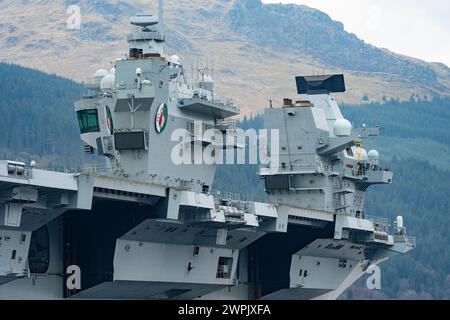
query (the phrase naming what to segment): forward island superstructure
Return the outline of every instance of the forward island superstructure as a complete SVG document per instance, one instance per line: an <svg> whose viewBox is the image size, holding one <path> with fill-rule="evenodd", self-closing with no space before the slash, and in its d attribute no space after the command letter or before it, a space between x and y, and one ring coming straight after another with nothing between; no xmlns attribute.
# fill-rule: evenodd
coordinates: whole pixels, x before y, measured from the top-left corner
<svg viewBox="0 0 450 320"><path fill-rule="evenodd" d="M299 100L285 99L282 106L265 110L264 120L266 129L279 129L279 146L269 145L270 155L279 158L279 165L261 165L259 175L264 182L269 201L264 203L212 191L216 166L198 161L197 157L207 149L233 150L241 148L234 123L231 119L241 112L232 101L220 100L214 92L214 80L204 71L193 86L186 80L184 68L178 56L166 54L164 29L156 16L140 14L131 18L132 32L127 38L129 50L125 57L115 60L112 70L98 69L82 98L75 106L85 151L105 157L103 165L93 165L80 172L62 173L38 169L36 164L0 160L0 298L49 299L69 298L90 299L335 299L370 267L393 255L406 253L415 247L415 239L407 236L402 217L398 217L393 231L389 230L389 220L369 216L364 211L365 192L371 185L392 183L393 174L380 166L378 151L365 151L361 140L364 135L376 135L378 129L353 130L349 121L344 119L331 93L345 91L343 75L296 77ZM181 164L173 162L176 145L190 160ZM226 138L226 145L216 145L207 131ZM185 132L177 142L173 140L174 130ZM80 274L79 285L71 276L74 272Z"/></svg>

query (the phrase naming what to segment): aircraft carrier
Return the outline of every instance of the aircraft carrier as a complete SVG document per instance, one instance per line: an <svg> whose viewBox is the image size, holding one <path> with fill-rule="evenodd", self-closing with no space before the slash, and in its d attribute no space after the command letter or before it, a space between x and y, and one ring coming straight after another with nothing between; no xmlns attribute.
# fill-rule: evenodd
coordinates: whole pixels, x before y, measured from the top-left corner
<svg viewBox="0 0 450 320"><path fill-rule="evenodd" d="M265 129L278 131L278 143L267 141L270 158L279 159L276 164L262 164L259 172L269 200L265 203L248 200L244 197L211 190L217 166L194 160L205 151L229 152L246 148L233 121L241 112L230 100L220 100L214 91L214 80L204 71L194 84L188 82L179 56L166 54L161 0L159 15L139 14L130 19L132 32L127 38L129 49L126 55L116 60L111 70L98 70L86 87L86 93L75 105L81 136L87 153L98 155L105 161L74 172L56 172L42 169L34 162L0 161L0 299L289 299L336 299L370 267L394 255L404 254L415 247L415 238L407 236L402 216L392 226L387 219L371 216L363 210L365 193L370 186L392 183L393 173L379 165L379 152L362 148L362 138L377 135L380 128L355 129L342 115L332 93L345 91L344 75L296 76L298 99L284 99L283 105L269 107L264 113ZM175 164L173 151L177 148L194 158L190 163ZM225 137L227 144L216 144L206 132ZM184 132L180 141L172 141L175 130Z"/></svg>

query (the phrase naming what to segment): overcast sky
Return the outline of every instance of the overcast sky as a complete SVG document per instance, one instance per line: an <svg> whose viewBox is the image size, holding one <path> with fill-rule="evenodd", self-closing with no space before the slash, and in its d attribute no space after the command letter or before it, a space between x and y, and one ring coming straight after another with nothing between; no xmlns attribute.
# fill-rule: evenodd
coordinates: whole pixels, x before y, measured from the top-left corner
<svg viewBox="0 0 450 320"><path fill-rule="evenodd" d="M354 33L360 38L371 44L388 49L395 52L419 58L431 62L443 62L450 66L450 0L444 0L276 0L262 0L266 3L290 3L303 4L323 11L330 15L332 19L343 22L345 29L349 32Z"/></svg>

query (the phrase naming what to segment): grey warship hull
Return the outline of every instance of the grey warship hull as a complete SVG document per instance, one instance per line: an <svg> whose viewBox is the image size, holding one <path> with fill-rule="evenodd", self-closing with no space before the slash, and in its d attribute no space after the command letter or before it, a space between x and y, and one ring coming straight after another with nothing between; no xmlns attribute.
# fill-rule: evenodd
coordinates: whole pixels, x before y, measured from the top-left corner
<svg viewBox="0 0 450 320"><path fill-rule="evenodd" d="M196 282L187 282L186 265L192 261L194 268L198 266L197 257L209 254L218 247L197 245L202 242L214 244L209 239L215 236L213 229L196 224L184 225L169 223L155 219L158 205L153 206L100 199L94 203L90 211L69 211L49 224L35 231L36 236L31 240L29 261L30 271L29 276L9 278L3 283L0 298L45 299L75 298L80 299L263 299L335 299L352 283L363 274L370 257L389 255L390 248L381 249L376 245L360 245L353 254L355 242L334 239L335 222L331 221L320 225L306 225L292 221L286 233L252 235L258 239L240 250L235 268L235 279L232 283ZM173 277L172 270L157 270L152 279L146 274L152 267L152 260L167 260L167 251L172 251L185 279L177 281L164 280L164 275ZM81 290L67 290L68 275L64 273L71 265L77 265L81 270ZM119 260L121 248L124 253L142 249L147 258ZM293 266L294 259L301 256L308 260L314 259L314 263L306 264L302 277L294 277L292 273L302 272L302 267ZM245 238L246 231L238 230L229 232L230 246L233 235L241 241ZM138 233L140 229L151 234L157 242L151 242ZM119 270L134 264L134 271L131 276ZM217 260L211 258L210 265L200 265L217 271ZM179 256L186 248L189 253L187 260L180 261ZM318 248L333 247L330 254ZM171 269L170 264L164 261L164 268ZM293 277L299 282L293 286ZM196 258L192 253L198 249ZM145 228L135 228L145 224ZM160 234L155 237L158 229Z"/></svg>

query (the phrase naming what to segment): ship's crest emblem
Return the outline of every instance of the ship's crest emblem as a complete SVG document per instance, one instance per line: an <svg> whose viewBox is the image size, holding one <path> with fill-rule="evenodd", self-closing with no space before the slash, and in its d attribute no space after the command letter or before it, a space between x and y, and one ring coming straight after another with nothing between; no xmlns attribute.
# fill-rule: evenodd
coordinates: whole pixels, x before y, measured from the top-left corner
<svg viewBox="0 0 450 320"><path fill-rule="evenodd" d="M159 107L156 113L155 124L156 130L158 133L162 133L165 129L167 124L168 118L168 107L166 103L162 103Z"/></svg>

